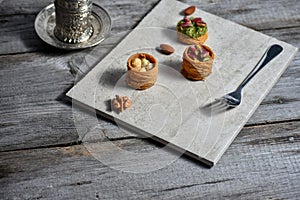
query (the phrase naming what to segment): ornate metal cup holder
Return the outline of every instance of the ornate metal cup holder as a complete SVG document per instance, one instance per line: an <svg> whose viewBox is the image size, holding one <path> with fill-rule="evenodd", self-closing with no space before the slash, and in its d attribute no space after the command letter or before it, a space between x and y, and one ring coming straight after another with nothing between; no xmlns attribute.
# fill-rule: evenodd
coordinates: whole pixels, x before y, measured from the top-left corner
<svg viewBox="0 0 300 200"><path fill-rule="evenodd" d="M108 35L110 31L111 27L111 19L108 13L100 6L94 3L93 2L91 17L90 21L93 28L93 32L90 38L86 41L74 44L68 43L63 42L55 36L54 31L56 23L55 18L55 7L53 3L49 5L42 10L40 12L37 16L35 20L35 28L36 32L41 39L45 42L52 46L62 49L71 50L82 49L94 46L102 42Z"/></svg>

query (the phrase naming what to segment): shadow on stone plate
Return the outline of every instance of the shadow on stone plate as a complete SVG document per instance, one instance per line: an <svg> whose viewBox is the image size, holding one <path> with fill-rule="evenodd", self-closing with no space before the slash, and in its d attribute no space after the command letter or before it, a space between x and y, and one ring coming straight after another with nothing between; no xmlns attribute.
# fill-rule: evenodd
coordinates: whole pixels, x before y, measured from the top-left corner
<svg viewBox="0 0 300 200"><path fill-rule="evenodd" d="M112 100L110 99L108 100L106 100L105 103L106 111L108 112L112 112L113 111L112 106Z"/></svg>
<svg viewBox="0 0 300 200"><path fill-rule="evenodd" d="M125 81L126 69L107 69L100 78L99 83L101 85L109 86L111 88L122 86L124 85L125 87L125 83L119 81Z"/></svg>
<svg viewBox="0 0 300 200"><path fill-rule="evenodd" d="M179 43L182 44L178 39L177 35L176 26L175 24L174 27L170 27L163 29L163 33L171 40L170 43L173 44Z"/></svg>
<svg viewBox="0 0 300 200"><path fill-rule="evenodd" d="M168 59L170 60L165 60L160 63L163 65L165 65L173 69L179 73L181 74L181 72L182 60L176 60Z"/></svg>
<svg viewBox="0 0 300 200"><path fill-rule="evenodd" d="M207 116L214 116L220 114L221 114L234 108L232 107L230 107L225 103L221 100L216 100L200 108L201 113Z"/></svg>

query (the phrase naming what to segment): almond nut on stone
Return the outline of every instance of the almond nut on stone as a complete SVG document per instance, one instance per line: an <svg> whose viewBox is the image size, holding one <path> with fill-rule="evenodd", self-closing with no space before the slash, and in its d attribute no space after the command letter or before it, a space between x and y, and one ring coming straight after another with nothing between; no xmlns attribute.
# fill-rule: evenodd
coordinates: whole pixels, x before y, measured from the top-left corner
<svg viewBox="0 0 300 200"><path fill-rule="evenodd" d="M194 13L196 9L196 7L195 6L191 6L189 7L184 10L184 14L186 15L190 15Z"/></svg>
<svg viewBox="0 0 300 200"><path fill-rule="evenodd" d="M161 52L167 55L169 55L175 52L175 49L171 46L167 44L161 44L160 47Z"/></svg>

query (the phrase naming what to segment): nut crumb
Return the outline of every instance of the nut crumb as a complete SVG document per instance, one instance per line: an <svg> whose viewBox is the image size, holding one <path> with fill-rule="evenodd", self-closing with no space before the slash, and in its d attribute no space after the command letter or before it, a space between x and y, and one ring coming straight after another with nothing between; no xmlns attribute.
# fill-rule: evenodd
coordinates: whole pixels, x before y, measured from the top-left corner
<svg viewBox="0 0 300 200"><path fill-rule="evenodd" d="M117 111L119 113L125 112L123 111L131 106L131 100L126 96L123 97L119 95L115 95L117 96L112 100L112 106L113 110Z"/></svg>

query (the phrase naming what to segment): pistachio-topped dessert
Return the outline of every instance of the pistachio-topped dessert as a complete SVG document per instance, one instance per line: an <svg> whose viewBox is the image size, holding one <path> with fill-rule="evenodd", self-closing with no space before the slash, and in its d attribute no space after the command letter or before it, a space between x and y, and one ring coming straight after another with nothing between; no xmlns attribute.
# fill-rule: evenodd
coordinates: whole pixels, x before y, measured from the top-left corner
<svg viewBox="0 0 300 200"><path fill-rule="evenodd" d="M208 46L204 45L193 45L185 49L183 56L183 60L181 72L187 79L196 80L204 80L211 74L214 57L214 53L213 52Z"/></svg>
<svg viewBox="0 0 300 200"><path fill-rule="evenodd" d="M197 60L201 62L207 62L211 60L212 58L208 49L207 50L204 46L200 45L192 45L194 46L190 46L187 51L188 56L193 60Z"/></svg>
<svg viewBox="0 0 300 200"><path fill-rule="evenodd" d="M204 44L208 36L208 28L206 22L205 22L201 19L203 18L185 17L177 23L177 31L179 40L184 43L189 44Z"/></svg>

